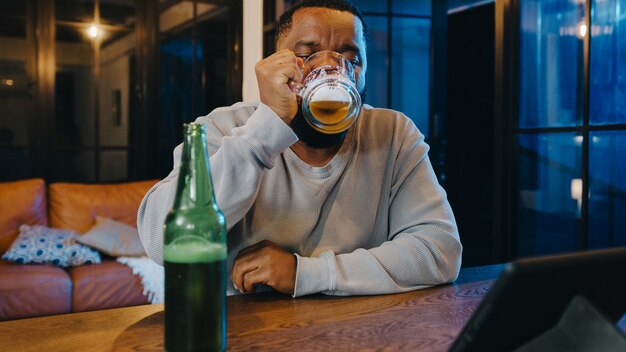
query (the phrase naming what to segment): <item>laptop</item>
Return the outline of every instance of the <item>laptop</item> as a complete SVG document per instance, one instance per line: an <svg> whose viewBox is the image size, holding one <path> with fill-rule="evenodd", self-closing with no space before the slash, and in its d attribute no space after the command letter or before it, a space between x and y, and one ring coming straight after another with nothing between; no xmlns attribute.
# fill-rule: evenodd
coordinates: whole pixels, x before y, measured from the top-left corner
<svg viewBox="0 0 626 352"><path fill-rule="evenodd" d="M593 350L607 350L626 351L626 337L614 325L626 312L626 247L521 259L509 263L489 291L452 346L450 351L515 351L568 350L582 350L581 345L588 345Z"/></svg>

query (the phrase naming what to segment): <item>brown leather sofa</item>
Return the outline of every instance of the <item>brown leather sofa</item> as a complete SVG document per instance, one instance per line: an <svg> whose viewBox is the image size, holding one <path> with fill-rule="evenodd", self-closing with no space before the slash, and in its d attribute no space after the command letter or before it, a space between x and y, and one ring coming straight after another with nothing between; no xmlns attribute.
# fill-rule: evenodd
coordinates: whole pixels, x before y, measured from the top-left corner
<svg viewBox="0 0 626 352"><path fill-rule="evenodd" d="M18 264L0 260L0 321L21 318L147 304L149 300L144 296L140 278L132 273L129 267L118 262L113 258L102 255L102 263L64 269L50 265ZM82 234L94 225L96 216L106 217L135 226L138 207L143 197L157 180L103 185L90 185L71 183L52 183L48 188L42 178L20 181L0 183L0 256L8 249L18 234L18 229L21 224L49 226L55 228L70 229Z"/></svg>

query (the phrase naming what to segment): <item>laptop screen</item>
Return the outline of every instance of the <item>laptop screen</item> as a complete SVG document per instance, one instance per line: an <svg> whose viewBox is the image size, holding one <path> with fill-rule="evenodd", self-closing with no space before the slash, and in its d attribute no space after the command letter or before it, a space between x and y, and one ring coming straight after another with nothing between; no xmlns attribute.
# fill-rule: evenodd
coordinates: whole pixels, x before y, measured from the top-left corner
<svg viewBox="0 0 626 352"><path fill-rule="evenodd" d="M521 259L508 264L503 272L489 291L452 346L451 351L506 351L516 349L557 325L569 304L575 297L582 296L613 324L626 312L626 247L610 249L580 252L558 255Z"/></svg>

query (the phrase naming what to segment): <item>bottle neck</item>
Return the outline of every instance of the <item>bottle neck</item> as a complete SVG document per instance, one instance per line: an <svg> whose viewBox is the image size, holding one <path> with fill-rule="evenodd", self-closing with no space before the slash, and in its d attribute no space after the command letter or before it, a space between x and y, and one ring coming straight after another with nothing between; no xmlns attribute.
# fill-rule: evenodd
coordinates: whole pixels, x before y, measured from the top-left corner
<svg viewBox="0 0 626 352"><path fill-rule="evenodd" d="M177 194L174 204L174 209L184 209L194 207L212 207L214 203L214 197L210 173L210 167L204 131L196 125L192 125L185 129L180 171L179 176Z"/></svg>

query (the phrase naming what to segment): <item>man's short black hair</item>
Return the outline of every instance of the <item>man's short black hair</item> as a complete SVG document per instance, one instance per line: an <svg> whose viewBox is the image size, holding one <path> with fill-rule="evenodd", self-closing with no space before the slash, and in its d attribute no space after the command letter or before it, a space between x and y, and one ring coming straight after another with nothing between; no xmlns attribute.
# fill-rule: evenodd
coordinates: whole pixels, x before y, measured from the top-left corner
<svg viewBox="0 0 626 352"><path fill-rule="evenodd" d="M287 9L280 17L278 22L275 40L276 46L278 46L278 42L284 37L291 28L294 13L298 10L304 8L318 7L331 9L348 12L359 18L362 24L364 40L367 41L367 27L362 14L353 4L346 0L304 0Z"/></svg>

